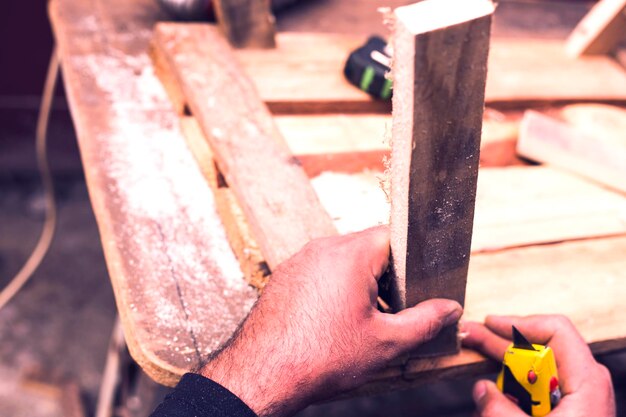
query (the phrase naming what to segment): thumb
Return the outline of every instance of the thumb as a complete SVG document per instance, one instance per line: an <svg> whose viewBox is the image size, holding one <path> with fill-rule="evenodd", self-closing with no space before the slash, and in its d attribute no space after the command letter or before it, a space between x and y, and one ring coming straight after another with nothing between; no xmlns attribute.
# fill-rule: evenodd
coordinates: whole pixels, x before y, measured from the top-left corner
<svg viewBox="0 0 626 417"><path fill-rule="evenodd" d="M493 382L486 380L480 380L474 385L473 396L477 408L477 412L480 417L499 417L503 416L512 417L528 417L518 406L501 393Z"/></svg>
<svg viewBox="0 0 626 417"><path fill-rule="evenodd" d="M434 338L445 327L451 325L457 322L463 313L462 307L456 301L445 299L431 299L395 314L387 314L381 313L382 320L380 333L387 340L395 345L397 349L397 353L408 351Z"/></svg>

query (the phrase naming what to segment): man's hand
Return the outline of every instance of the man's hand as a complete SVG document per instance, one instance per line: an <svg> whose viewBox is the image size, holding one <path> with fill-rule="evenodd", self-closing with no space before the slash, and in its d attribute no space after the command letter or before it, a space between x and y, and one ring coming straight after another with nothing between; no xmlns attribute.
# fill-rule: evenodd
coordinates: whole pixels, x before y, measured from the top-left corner
<svg viewBox="0 0 626 417"><path fill-rule="evenodd" d="M510 344L511 326L515 326L533 343L548 345L554 350L563 397L560 402L548 416L553 417L614 417L616 413L613 388L610 375L607 369L596 362L589 348L568 318L561 316L532 316L524 318L499 316L488 316L485 324L473 323L465 323L464 330L469 333L462 343L468 347L473 348L498 361L502 361L506 350ZM491 381L478 381L474 387L473 394L479 417L520 417L527 416L515 404L502 394Z"/></svg>
<svg viewBox="0 0 626 417"><path fill-rule="evenodd" d="M258 415L285 416L317 400L355 388L364 383L391 360L436 336L443 327L457 322L462 313L461 305L451 300L430 300L394 315L379 312L376 308L377 280L387 270L389 255L389 232L387 227L376 227L359 233L316 240L308 244L297 254L277 268L249 316L228 345L201 369L202 374L225 387L238 396Z"/></svg>

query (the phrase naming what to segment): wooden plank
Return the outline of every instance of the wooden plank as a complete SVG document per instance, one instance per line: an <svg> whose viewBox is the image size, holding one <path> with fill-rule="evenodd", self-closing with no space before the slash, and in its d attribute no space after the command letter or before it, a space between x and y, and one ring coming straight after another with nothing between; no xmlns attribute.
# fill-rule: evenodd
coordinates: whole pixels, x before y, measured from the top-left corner
<svg viewBox="0 0 626 417"><path fill-rule="evenodd" d="M578 57L582 55L601 54L606 54L612 51L619 41L624 39L626 32L626 0L600 0L579 23L567 39L565 46L568 55L574 57Z"/></svg>
<svg viewBox="0 0 626 417"><path fill-rule="evenodd" d="M224 226L227 237L231 247L241 266L242 271L248 283L258 289L262 289L268 281L270 272L257 242L254 238L240 206L219 171L212 151L208 144L199 124L195 118L191 116L181 118L181 127L187 143L214 194L216 209Z"/></svg>
<svg viewBox="0 0 626 417"><path fill-rule="evenodd" d="M270 0L212 0L220 27L227 38L232 45L238 48L273 48L275 45L275 20L270 7Z"/></svg>
<svg viewBox="0 0 626 417"><path fill-rule="evenodd" d="M236 50L235 54L248 75L253 81L260 97L274 114L323 113L390 113L390 103L372 99L369 95L348 83L343 74L343 67L349 53L365 41L361 38L349 35L293 33L279 33L277 37L277 48L270 50ZM489 59L489 67L485 99L488 104L503 107L535 105L549 103L585 101L597 101L617 103L626 103L626 74L618 63L609 57L597 56L576 59L568 58L565 54L562 41L546 39L493 39ZM211 42L213 31L210 25L178 24L179 29L184 31L199 44ZM184 105L175 106L182 111Z"/></svg>
<svg viewBox="0 0 626 417"><path fill-rule="evenodd" d="M383 171L390 155L391 115L377 114L310 114L308 115L278 115L273 118L295 157L297 157L309 177L313 177L327 171L350 173L357 173L366 169ZM505 120L495 120L489 117L484 117L481 141L480 167L519 165L523 163L516 155L516 144L520 117L505 117Z"/></svg>
<svg viewBox="0 0 626 417"><path fill-rule="evenodd" d="M622 234L626 234L626 200L623 196L588 181L550 167L536 166L531 167L483 168L479 171L472 243L472 253L493 252L517 247ZM379 224L387 224L389 217L389 201L381 185L385 179L383 172L366 172L348 175L327 172L311 180L322 203L333 219L340 233L349 233Z"/></svg>
<svg viewBox="0 0 626 417"><path fill-rule="evenodd" d="M386 112L390 109L383 102L372 100L367 94L348 84L343 75L343 66L350 51L365 41L361 38L346 35L281 33L277 38L277 49L269 51L237 51L237 56L249 75L253 79L261 97L275 114L306 112ZM512 102L521 107L547 102L600 101L626 103L626 74L618 63L608 57L598 56L576 59L568 58L565 54L562 41L549 39L493 39L491 44L485 99L488 104L502 106ZM203 28L194 29L199 42L206 42Z"/></svg>
<svg viewBox="0 0 626 417"><path fill-rule="evenodd" d="M463 304L469 259L478 169L491 18L495 6L488 0L426 0L417 4L395 9L393 77L394 81L391 172L391 252L394 274L390 287L392 304L398 310L432 298L450 298ZM419 349L419 354L430 355L458 352L457 329L453 326Z"/></svg>
<svg viewBox="0 0 626 417"><path fill-rule="evenodd" d="M74 122L92 205L99 229L106 260L128 347L134 359L153 378L163 384L174 385L182 373L198 366L205 355L213 351L229 338L257 298L256 292L243 281L238 262L229 247L210 192L178 128L178 119L151 66L147 51L154 22L162 17L153 1L52 0L50 4L50 15L61 59L65 86Z"/></svg>
<svg viewBox="0 0 626 417"><path fill-rule="evenodd" d="M174 71L177 80L212 149L220 170L234 193L258 242L265 259L271 269L297 252L311 239L336 234L335 229L330 218L321 206L304 172L295 159L277 129L267 108L259 99L252 83L240 68L230 48L215 28L209 28L207 42L197 43L192 31L181 29L179 25L165 24L157 25L154 38L155 52L161 54ZM211 73L210 77L200 76L205 73ZM277 189L284 192L276 193Z"/></svg>
<svg viewBox="0 0 626 417"><path fill-rule="evenodd" d="M519 154L527 158L554 166L596 181L602 184L620 191L626 194L626 137L622 129L620 137L612 137L605 135L582 133L564 123L534 111L527 111L522 121L517 149Z"/></svg>

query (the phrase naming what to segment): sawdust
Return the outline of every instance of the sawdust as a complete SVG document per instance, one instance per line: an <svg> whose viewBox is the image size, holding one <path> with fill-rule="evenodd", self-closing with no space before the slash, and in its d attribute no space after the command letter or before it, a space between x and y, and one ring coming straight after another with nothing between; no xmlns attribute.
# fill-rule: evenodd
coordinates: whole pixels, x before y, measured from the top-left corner
<svg viewBox="0 0 626 417"><path fill-rule="evenodd" d="M106 122L95 126L80 142L90 186L105 188L105 192L92 192L92 200L99 222L107 253L116 252L117 256L106 256L120 307L128 306L128 320L137 334L130 335L146 348L173 365L190 367L206 354L214 350L229 337L248 312L256 298L256 292L246 285L238 263L227 242L223 227L215 210L213 197L179 130L177 117L146 55L116 57L100 55L88 55L74 58L70 64L85 77L91 78L99 91L83 99L102 102L102 92L106 98L100 113Z"/></svg>

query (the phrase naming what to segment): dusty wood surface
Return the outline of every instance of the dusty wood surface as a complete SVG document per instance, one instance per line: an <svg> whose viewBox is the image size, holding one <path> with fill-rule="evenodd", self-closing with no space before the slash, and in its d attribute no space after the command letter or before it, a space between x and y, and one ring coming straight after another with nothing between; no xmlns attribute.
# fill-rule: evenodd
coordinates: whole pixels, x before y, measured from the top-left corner
<svg viewBox="0 0 626 417"><path fill-rule="evenodd" d="M396 9L395 18L393 73L394 87L393 106L391 173L391 256L393 260L393 278L390 282L390 300L394 308L399 310L433 298L449 298L463 304L469 259L478 169L491 20L494 7L491 2L483 0L427 0L416 4ZM419 348L419 355L437 355L459 351L455 326L443 331L437 338Z"/></svg>
<svg viewBox="0 0 626 417"><path fill-rule="evenodd" d="M551 165L596 181L606 186L626 193L626 130L614 130L621 133L621 137L612 137L602 133L600 128L596 131L591 131L591 126L585 131L579 130L565 123L534 111L526 111L521 124L519 141L517 145L518 153L526 158ZM626 113L615 121L626 128Z"/></svg>
<svg viewBox="0 0 626 417"><path fill-rule="evenodd" d="M275 20L270 8L270 0L212 0L213 5L218 19L219 25L226 37L233 46L241 48L271 48L275 46Z"/></svg>
<svg viewBox="0 0 626 417"><path fill-rule="evenodd" d="M252 83L241 70L229 47L219 32L209 27L207 42L195 43L193 33L177 25L163 23L156 26L154 42L155 53L160 54L167 60L211 148L220 170L237 199L271 270L297 252L312 239L337 233L330 218L323 209L304 172L291 153L275 125L267 108L259 99Z"/></svg>
<svg viewBox="0 0 626 417"><path fill-rule="evenodd" d="M565 45L568 55L578 57L582 55L605 54L611 52L626 35L626 0L600 0L580 22L568 38Z"/></svg>
<svg viewBox="0 0 626 417"><path fill-rule="evenodd" d="M188 145L201 169L206 180L213 192L217 211L224 226L229 243L240 264L245 278L255 288L262 289L269 278L270 270L256 240L253 235L237 200L223 178L215 161L213 152L209 146L198 122L193 116L186 116L181 118L181 127Z"/></svg>
<svg viewBox="0 0 626 417"><path fill-rule="evenodd" d="M245 284L237 261L229 247L210 192L178 128L178 118L154 73L147 52L152 23L159 17L153 1L115 2L54 0L50 3L50 14L61 57L64 81L77 134L91 200L98 225L109 272L128 345L133 357L152 378L164 384L174 384L183 372L198 365L200 358L213 351L230 336L256 299L256 292Z"/></svg>

